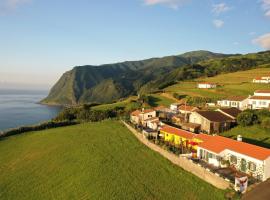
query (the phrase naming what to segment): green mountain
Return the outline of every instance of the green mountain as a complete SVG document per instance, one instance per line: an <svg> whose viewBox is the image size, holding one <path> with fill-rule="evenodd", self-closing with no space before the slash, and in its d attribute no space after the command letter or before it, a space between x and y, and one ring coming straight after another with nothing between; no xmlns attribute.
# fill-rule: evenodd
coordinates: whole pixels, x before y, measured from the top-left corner
<svg viewBox="0 0 270 200"><path fill-rule="evenodd" d="M139 93L146 93L160 90L169 85L174 83L174 81L190 79L205 76L213 76L220 73L243 70L253 68L258 65L270 63L270 51L244 55L230 55L214 53L207 51L193 51L181 55L173 56L169 56L161 58L155 58L139 61L133 61L97 66L79 66L63 74L59 81L54 85L49 94L42 102L48 104L75 104L95 102L96 103L109 103L131 95Z"/></svg>

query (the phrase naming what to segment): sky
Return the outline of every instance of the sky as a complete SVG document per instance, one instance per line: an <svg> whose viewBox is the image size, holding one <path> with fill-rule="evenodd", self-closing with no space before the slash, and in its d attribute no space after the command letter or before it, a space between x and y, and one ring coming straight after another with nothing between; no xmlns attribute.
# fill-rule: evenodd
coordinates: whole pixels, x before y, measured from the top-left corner
<svg viewBox="0 0 270 200"><path fill-rule="evenodd" d="M80 65L96 65L133 60L138 60L153 57L160 57L170 55L177 55L188 51L199 50L207 50L222 53L244 53L256 52L270 49L270 0L142 0L4 0L0 0L0 88L14 88L49 89L60 77L66 71Z"/></svg>

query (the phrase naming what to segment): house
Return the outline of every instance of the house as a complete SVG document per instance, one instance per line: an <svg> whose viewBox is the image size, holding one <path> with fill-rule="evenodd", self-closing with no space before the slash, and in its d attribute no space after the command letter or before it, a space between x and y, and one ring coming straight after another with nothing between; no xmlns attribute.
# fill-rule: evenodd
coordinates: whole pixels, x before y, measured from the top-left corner
<svg viewBox="0 0 270 200"><path fill-rule="evenodd" d="M197 148L198 144L203 142L207 140L210 136L205 134L195 134L191 132L173 127L168 125L164 125L160 130L160 134L163 136L164 140L164 141L169 142L175 145L181 145L187 148L189 148L195 151L197 150Z"/></svg>
<svg viewBox="0 0 270 200"><path fill-rule="evenodd" d="M170 105L170 110L177 112L179 107L182 105L179 103L174 103Z"/></svg>
<svg viewBox="0 0 270 200"><path fill-rule="evenodd" d="M230 117L231 118L236 122L236 119L237 117L242 111L237 108L231 107L233 108L221 108L216 111L222 112L221 113L226 115Z"/></svg>
<svg viewBox="0 0 270 200"><path fill-rule="evenodd" d="M189 121L190 123L199 124L200 126L200 130L203 132L210 134L216 133L220 133L228 130L231 128L231 124L235 121L232 118L218 111L197 111L190 114Z"/></svg>
<svg viewBox="0 0 270 200"><path fill-rule="evenodd" d="M248 107L251 109L269 109L270 107L270 96L253 96L248 99Z"/></svg>
<svg viewBox="0 0 270 200"><path fill-rule="evenodd" d="M258 77L254 79L253 78L253 83L266 83L266 84L270 83L270 77L269 76L266 76L262 77Z"/></svg>
<svg viewBox="0 0 270 200"><path fill-rule="evenodd" d="M178 111L182 114L190 114L190 113L195 111L198 110L199 110L199 108L191 106L185 105L183 105L183 104L179 106Z"/></svg>
<svg viewBox="0 0 270 200"><path fill-rule="evenodd" d="M257 90L254 92L254 96L270 96L270 90Z"/></svg>
<svg viewBox="0 0 270 200"><path fill-rule="evenodd" d="M248 99L247 97L239 96L231 96L233 97L229 97L223 100L217 101L217 104L221 107L234 107L239 109L242 110L246 109L248 104Z"/></svg>
<svg viewBox="0 0 270 200"><path fill-rule="evenodd" d="M203 142L198 144L197 149L197 157L214 166L219 167L221 166L222 161L228 161L230 165L237 169L239 171L243 172L260 180L263 181L270 178L270 149L268 149L253 145L240 141L235 140L219 136L215 135L217 136L212 136Z"/></svg>
<svg viewBox="0 0 270 200"><path fill-rule="evenodd" d="M154 118L150 118L144 121L145 122L145 126L153 130L157 131L159 127L160 121L158 117L152 117Z"/></svg>
<svg viewBox="0 0 270 200"><path fill-rule="evenodd" d="M154 108L158 117L164 119L171 119L174 114L175 116L175 113L170 109L164 106L159 106Z"/></svg>
<svg viewBox="0 0 270 200"><path fill-rule="evenodd" d="M146 124L146 120L148 120L148 119L156 117L156 111L152 109L142 109L142 111L138 110L134 111L130 114L130 118L131 122L138 125L142 125L145 126Z"/></svg>
<svg viewBox="0 0 270 200"><path fill-rule="evenodd" d="M215 88L218 86L214 83L202 82L197 84L197 88L202 89L208 89Z"/></svg>

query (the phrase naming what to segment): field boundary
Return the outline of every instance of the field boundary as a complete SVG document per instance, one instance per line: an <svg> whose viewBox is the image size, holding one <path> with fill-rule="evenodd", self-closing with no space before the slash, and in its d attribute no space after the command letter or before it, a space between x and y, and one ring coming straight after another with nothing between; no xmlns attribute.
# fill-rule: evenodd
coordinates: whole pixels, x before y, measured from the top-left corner
<svg viewBox="0 0 270 200"><path fill-rule="evenodd" d="M225 180L222 178L217 176L213 173L201 167L189 160L183 157L179 157L171 153L152 143L146 139L138 132L132 127L125 122L123 120L122 122L133 134L139 141L154 151L159 153L161 155L170 161L174 164L180 167L205 181L218 188L224 190L230 187L230 183Z"/></svg>

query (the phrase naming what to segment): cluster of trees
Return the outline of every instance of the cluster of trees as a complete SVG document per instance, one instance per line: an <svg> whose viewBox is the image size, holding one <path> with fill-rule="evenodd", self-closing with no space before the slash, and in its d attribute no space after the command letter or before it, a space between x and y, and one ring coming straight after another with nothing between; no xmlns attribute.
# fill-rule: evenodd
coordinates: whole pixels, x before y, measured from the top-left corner
<svg viewBox="0 0 270 200"><path fill-rule="evenodd" d="M106 119L113 118L121 117L123 118L128 117L130 111L139 108L141 104L137 102L133 101L135 102L131 102L126 106L117 106L113 108L103 109L98 109L94 108L92 104L84 104L83 106L77 107L64 108L58 115L54 120L57 121L67 121L88 122L94 122L101 121Z"/></svg>
<svg viewBox="0 0 270 200"><path fill-rule="evenodd" d="M261 127L270 129L270 111L266 110L245 110L245 111L239 114L237 118L237 121L239 125L244 126L250 126L254 125L259 124Z"/></svg>

